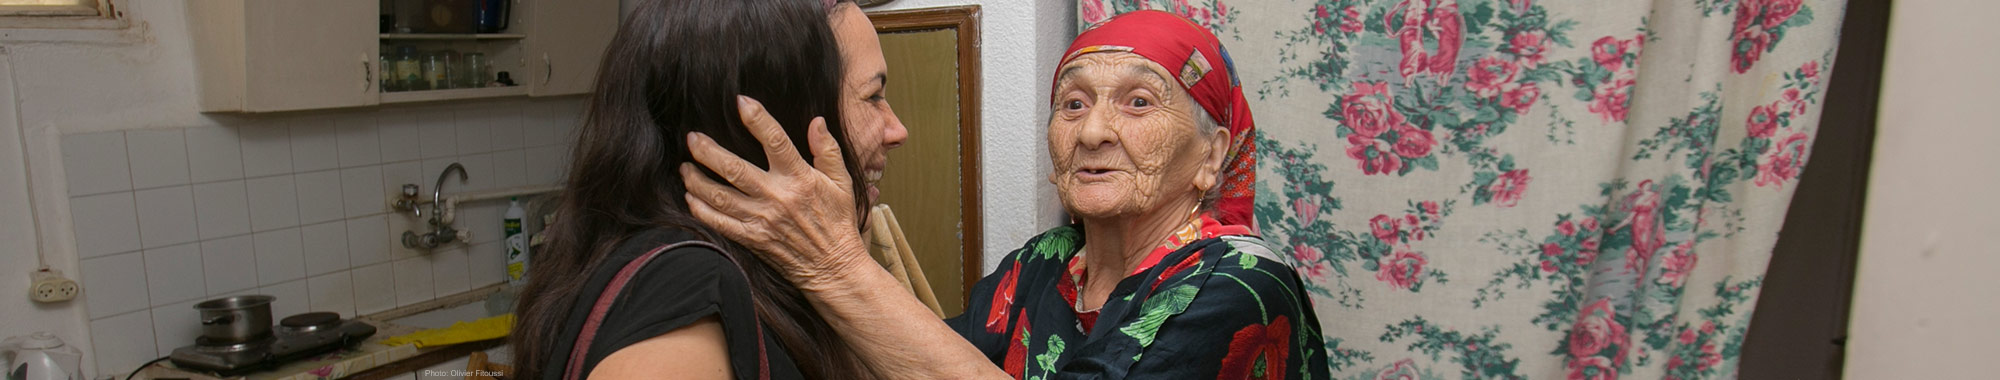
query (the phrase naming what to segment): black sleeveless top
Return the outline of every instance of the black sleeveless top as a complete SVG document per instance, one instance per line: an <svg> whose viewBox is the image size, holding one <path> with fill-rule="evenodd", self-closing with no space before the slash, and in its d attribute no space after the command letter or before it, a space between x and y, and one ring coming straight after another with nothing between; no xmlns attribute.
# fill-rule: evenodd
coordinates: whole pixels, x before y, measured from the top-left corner
<svg viewBox="0 0 2000 380"><path fill-rule="evenodd" d="M604 318L582 365L580 376L587 377L599 362L617 350L689 325L704 317L716 317L722 325L726 339L730 366L737 379L758 379L758 321L755 315L748 281L728 258L710 248L690 246L663 252L635 273ZM556 342L550 342L552 355L541 374L542 380L561 380L576 338L599 295L621 268L651 250L666 245L695 239L694 235L685 231L660 229L644 232L620 244L592 274L578 296ZM762 335L772 379L799 379L803 377L781 345L767 331ZM660 378L672 378L674 374L661 373Z"/></svg>

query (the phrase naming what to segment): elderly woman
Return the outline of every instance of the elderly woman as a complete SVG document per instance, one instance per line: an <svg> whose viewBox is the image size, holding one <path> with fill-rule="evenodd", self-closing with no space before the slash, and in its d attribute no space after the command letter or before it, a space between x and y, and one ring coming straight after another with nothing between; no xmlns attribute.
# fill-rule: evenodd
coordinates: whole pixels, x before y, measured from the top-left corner
<svg viewBox="0 0 2000 380"><path fill-rule="evenodd" d="M856 232L850 180L840 168L837 146L813 144L816 170L794 162L762 171L720 150L693 146L695 159L722 174L735 188L692 175L686 176L692 213L730 238L747 243L784 272L879 376L914 378L1326 378L1328 368L1317 318L1294 270L1275 258L1248 226L1254 173L1251 117L1227 55L1214 35L1177 16L1160 12L1135 12L1115 18L1078 36L1058 67L1047 134L1054 182L1066 208L1080 223L1046 231L1010 254L974 288L967 313L940 323L868 258ZM768 138L766 147L790 147L782 138ZM775 125L749 126L774 131Z"/></svg>

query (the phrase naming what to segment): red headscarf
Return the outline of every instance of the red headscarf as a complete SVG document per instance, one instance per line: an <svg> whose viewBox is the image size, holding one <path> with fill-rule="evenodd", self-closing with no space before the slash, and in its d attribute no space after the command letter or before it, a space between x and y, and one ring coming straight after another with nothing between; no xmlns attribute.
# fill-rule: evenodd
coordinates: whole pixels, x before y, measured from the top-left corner
<svg viewBox="0 0 2000 380"><path fill-rule="evenodd" d="M1176 73L1173 81L1192 96L1217 123L1231 132L1228 156L1221 173L1221 197L1216 206L1216 217L1222 224L1251 226L1254 199L1255 153L1254 123L1230 57L1214 34L1186 19L1171 13L1147 10L1125 13L1091 27L1076 38L1057 67L1062 67L1081 55L1098 52L1127 52L1139 55ZM1052 83L1051 100L1056 91Z"/></svg>

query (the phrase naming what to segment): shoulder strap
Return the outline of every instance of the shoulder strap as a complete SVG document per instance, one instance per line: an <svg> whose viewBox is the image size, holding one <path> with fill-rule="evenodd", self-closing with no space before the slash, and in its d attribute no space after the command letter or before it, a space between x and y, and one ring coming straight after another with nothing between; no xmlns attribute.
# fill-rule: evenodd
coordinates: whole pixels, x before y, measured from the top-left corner
<svg viewBox="0 0 2000 380"><path fill-rule="evenodd" d="M612 279L596 300L574 344L566 367L564 380L583 380L582 368L595 335L603 320L625 286L638 271L654 258L664 252L686 247L704 247L719 253L723 252L722 248L704 241L690 240L661 246L650 251L626 264ZM761 323L753 323L756 333L756 340L758 355L758 379L769 380L768 360ZM725 258L735 264L735 258L723 253ZM738 264L739 274L743 274L747 281L748 277Z"/></svg>

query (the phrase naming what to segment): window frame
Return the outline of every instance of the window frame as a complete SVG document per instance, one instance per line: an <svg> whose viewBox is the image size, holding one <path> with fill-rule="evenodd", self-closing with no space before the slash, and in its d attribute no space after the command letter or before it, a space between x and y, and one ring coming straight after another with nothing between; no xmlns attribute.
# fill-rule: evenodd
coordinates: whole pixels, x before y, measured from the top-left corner
<svg viewBox="0 0 2000 380"><path fill-rule="evenodd" d="M28 5L10 6L0 6L0 29L123 29L129 26L125 21L118 5L125 0L90 0L81 5L33 6Z"/></svg>

